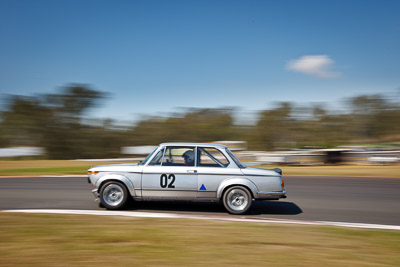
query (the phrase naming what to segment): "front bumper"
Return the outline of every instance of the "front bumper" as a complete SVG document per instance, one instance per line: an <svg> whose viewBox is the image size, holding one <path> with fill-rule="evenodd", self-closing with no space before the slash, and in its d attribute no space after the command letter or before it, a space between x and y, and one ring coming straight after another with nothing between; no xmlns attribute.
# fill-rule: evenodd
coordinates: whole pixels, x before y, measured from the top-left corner
<svg viewBox="0 0 400 267"><path fill-rule="evenodd" d="M258 192L258 196L254 199L263 200L277 200L281 198L286 198L286 193L288 193L284 190L280 191L269 191L265 192L265 191Z"/></svg>
<svg viewBox="0 0 400 267"><path fill-rule="evenodd" d="M91 191L95 198L95 201L98 201L99 199L99 195L97 187L96 189L94 189Z"/></svg>

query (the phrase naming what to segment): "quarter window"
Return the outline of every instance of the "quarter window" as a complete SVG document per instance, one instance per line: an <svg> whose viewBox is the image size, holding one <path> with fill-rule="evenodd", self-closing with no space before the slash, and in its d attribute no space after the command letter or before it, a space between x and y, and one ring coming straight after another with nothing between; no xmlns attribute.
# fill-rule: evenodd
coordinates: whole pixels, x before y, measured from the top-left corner
<svg viewBox="0 0 400 267"><path fill-rule="evenodd" d="M213 148L209 148L199 147L198 150L199 155L198 164L199 167L225 167L229 165L229 162L222 152L221 152L217 149Z"/></svg>
<svg viewBox="0 0 400 267"><path fill-rule="evenodd" d="M239 168L246 168L246 166L242 163L240 161L227 147L226 150L226 151L236 164Z"/></svg>

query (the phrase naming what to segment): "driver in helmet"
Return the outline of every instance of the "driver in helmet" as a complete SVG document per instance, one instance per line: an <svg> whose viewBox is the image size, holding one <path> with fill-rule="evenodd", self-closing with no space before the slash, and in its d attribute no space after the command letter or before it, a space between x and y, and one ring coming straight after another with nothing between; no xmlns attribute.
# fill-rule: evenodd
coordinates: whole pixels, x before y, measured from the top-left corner
<svg viewBox="0 0 400 267"><path fill-rule="evenodd" d="M194 166L194 152L191 150L189 150L185 152L182 156L184 159L186 167L187 166Z"/></svg>

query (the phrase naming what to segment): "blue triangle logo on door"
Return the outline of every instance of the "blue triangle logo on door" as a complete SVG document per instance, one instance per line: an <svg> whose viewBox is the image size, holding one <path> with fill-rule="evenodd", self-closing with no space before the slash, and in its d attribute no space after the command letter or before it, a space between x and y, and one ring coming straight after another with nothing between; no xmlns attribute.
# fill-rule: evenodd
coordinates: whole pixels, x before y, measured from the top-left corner
<svg viewBox="0 0 400 267"><path fill-rule="evenodd" d="M205 186L204 185L203 183L199 190L202 191L206 191L207 190Z"/></svg>

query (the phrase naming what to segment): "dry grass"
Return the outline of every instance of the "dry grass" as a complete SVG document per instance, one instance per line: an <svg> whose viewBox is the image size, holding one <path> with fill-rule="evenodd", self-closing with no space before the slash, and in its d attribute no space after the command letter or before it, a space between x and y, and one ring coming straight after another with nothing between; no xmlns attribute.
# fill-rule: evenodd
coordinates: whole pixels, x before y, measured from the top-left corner
<svg viewBox="0 0 400 267"><path fill-rule="evenodd" d="M118 161L103 162L93 161L83 161L61 160L18 160L12 161L8 160L6 161L0 161L0 176L37 175L51 175L74 174L86 174L87 169L93 166L110 164L129 163L138 162L136 161L129 162L125 161L118 162Z"/></svg>
<svg viewBox="0 0 400 267"><path fill-rule="evenodd" d="M98 165L125 163L133 163L131 162L95 162L63 160L22 160L20 161L0 161L0 176L29 175L50 175L73 174L86 174L87 169L93 166ZM400 177L400 164L394 165L349 165L327 166L278 166L272 165L258 166L264 168L273 168L278 167L283 170L284 175L326 175L372 177Z"/></svg>
<svg viewBox="0 0 400 267"><path fill-rule="evenodd" d="M13 169L41 168L54 168L85 167L97 165L109 164L128 163L127 161L120 162L116 161L111 162L85 161L63 160L12 160L8 160L6 161L0 161L0 170Z"/></svg>
<svg viewBox="0 0 400 267"><path fill-rule="evenodd" d="M294 266L400 266L400 232L395 231L347 229L332 227L315 227L307 226L214 222L197 220L151 219L66 215L44 215L0 213L0 266L152 266L273 266L277 265Z"/></svg>

